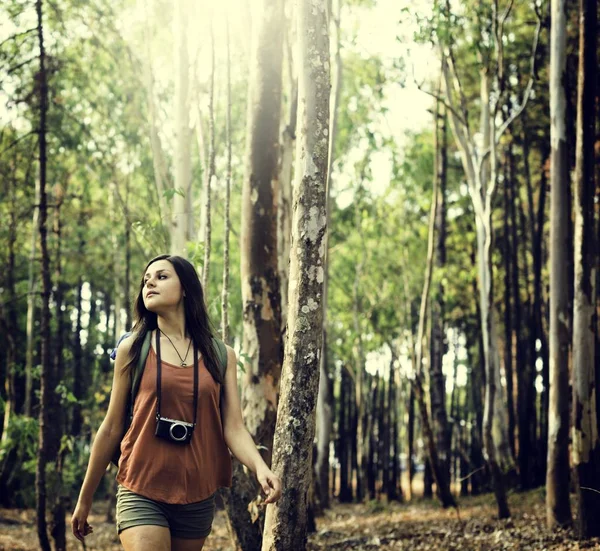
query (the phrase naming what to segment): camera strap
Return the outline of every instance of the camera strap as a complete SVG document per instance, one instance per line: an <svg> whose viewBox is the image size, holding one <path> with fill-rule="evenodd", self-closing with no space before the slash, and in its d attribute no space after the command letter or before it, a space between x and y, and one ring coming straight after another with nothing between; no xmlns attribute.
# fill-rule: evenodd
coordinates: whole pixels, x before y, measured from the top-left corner
<svg viewBox="0 0 600 551"><path fill-rule="evenodd" d="M161 404L161 366L160 331L156 330L156 345L157 367L157 410L156 415L157 421L161 416L160 408ZM193 402L194 418L193 425L195 428L197 421L198 391L198 380L199 376L198 369L198 355L196 347L194 346L193 356L194 358L194 395Z"/></svg>

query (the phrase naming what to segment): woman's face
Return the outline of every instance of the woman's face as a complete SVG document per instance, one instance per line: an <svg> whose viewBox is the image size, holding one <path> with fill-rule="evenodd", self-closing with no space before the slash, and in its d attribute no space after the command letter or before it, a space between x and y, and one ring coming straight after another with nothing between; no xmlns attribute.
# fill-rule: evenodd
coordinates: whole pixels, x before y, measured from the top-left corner
<svg viewBox="0 0 600 551"><path fill-rule="evenodd" d="M172 264L167 260L162 259L155 262L149 265L144 276L144 285L142 290L144 305L148 310L156 313L170 307L174 307L178 305L182 299L183 291L179 278Z"/></svg>

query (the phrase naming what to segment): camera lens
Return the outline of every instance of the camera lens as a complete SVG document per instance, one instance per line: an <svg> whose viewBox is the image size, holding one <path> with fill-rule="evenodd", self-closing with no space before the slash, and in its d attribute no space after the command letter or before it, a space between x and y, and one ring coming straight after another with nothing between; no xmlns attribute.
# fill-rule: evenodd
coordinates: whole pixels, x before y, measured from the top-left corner
<svg viewBox="0 0 600 551"><path fill-rule="evenodd" d="M184 440L187 434L187 428L181 424L175 423L171 426L170 431L171 437L176 441L180 441Z"/></svg>

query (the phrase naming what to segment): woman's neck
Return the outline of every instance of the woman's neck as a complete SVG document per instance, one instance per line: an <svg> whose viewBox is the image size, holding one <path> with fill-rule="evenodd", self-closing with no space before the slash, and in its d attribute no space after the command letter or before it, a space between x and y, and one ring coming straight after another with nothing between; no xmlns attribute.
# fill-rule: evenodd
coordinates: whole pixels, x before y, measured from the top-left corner
<svg viewBox="0 0 600 551"><path fill-rule="evenodd" d="M172 339L185 340L187 336L185 325L185 321L183 317L178 315L171 315L158 315L157 320L158 328Z"/></svg>

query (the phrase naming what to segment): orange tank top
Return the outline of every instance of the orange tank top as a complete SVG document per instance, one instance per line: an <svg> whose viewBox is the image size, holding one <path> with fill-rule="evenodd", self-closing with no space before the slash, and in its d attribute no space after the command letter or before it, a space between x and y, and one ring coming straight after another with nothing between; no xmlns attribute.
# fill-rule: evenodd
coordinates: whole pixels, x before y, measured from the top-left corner
<svg viewBox="0 0 600 551"><path fill-rule="evenodd" d="M129 490L154 500L174 504L186 504L201 501L211 496L218 488L231 486L232 469L230 453L225 443L220 412L220 386L205 367L203 360L199 359L199 381L197 423L190 443L185 445L174 444L155 436L156 422L156 386L157 364L156 354L151 346L134 405L132 424L122 440L117 481ZM161 416L193 423L193 366L183 368L161 361L162 370Z"/></svg>

